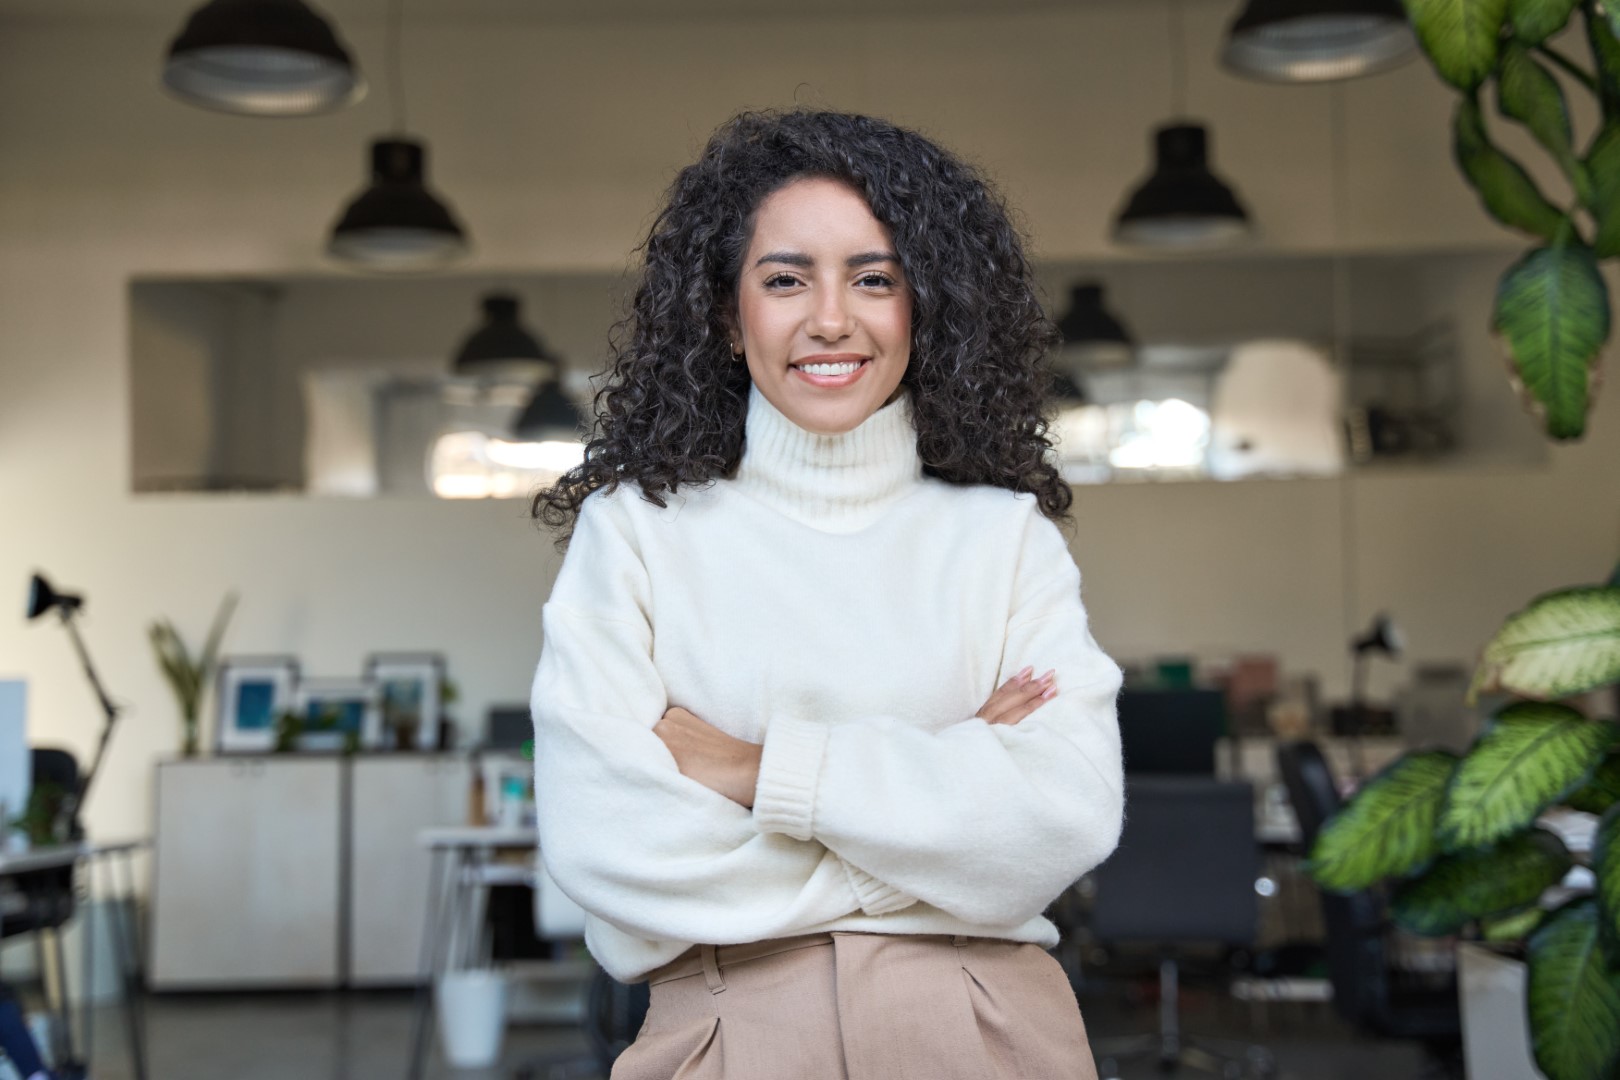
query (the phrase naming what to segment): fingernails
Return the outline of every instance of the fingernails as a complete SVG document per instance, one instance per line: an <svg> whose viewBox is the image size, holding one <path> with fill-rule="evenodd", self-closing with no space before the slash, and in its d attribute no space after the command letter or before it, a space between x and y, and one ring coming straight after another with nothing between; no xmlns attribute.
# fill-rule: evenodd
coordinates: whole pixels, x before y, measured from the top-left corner
<svg viewBox="0 0 1620 1080"><path fill-rule="evenodd" d="M1040 682L1045 683L1051 683L1055 677L1055 669L1050 670L1042 676Z"/></svg>
<svg viewBox="0 0 1620 1080"><path fill-rule="evenodd" d="M1033 673L1033 666L1027 666L1017 674L1018 681L1023 682L1027 682Z"/></svg>
<svg viewBox="0 0 1620 1080"><path fill-rule="evenodd" d="M1054 696L1057 692L1056 686L1052 685L1040 694L1040 700L1048 700Z"/></svg>

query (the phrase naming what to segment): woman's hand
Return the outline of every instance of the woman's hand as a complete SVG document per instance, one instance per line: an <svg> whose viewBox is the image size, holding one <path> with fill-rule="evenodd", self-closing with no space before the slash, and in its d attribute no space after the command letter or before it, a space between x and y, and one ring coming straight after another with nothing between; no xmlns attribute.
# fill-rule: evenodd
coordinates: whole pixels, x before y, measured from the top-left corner
<svg viewBox="0 0 1620 1080"><path fill-rule="evenodd" d="M653 730L673 754L681 773L747 808L752 808L757 787L762 747L727 735L684 708L674 707L667 710Z"/></svg>
<svg viewBox="0 0 1620 1080"><path fill-rule="evenodd" d="M1033 667L1026 667L996 690L985 704L975 715L993 724L1015 725L1057 694L1054 669L1037 679L1033 677Z"/></svg>

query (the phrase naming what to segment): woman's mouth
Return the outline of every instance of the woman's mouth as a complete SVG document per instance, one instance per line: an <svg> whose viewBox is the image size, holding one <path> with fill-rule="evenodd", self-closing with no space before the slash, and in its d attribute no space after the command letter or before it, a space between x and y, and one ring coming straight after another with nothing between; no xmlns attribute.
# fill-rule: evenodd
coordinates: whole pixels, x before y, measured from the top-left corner
<svg viewBox="0 0 1620 1080"><path fill-rule="evenodd" d="M792 365L792 369L802 379L810 384L822 387L835 388L846 386L856 381L870 364L870 360L863 358L855 360L828 362L815 362Z"/></svg>

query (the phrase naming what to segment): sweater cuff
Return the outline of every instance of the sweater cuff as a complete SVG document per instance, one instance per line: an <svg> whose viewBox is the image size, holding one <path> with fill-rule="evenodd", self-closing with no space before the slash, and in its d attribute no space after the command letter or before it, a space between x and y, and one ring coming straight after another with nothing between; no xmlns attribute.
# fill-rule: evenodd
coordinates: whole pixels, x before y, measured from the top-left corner
<svg viewBox="0 0 1620 1080"><path fill-rule="evenodd" d="M763 745L753 811L756 826L764 833L781 833L798 840L812 839L814 806L822 763L828 739L828 729L825 724L784 716L771 719Z"/></svg>
<svg viewBox="0 0 1620 1080"><path fill-rule="evenodd" d="M842 859L848 880L858 899L863 913L870 916L876 916L899 910L914 904L916 900L897 889L875 878Z"/></svg>

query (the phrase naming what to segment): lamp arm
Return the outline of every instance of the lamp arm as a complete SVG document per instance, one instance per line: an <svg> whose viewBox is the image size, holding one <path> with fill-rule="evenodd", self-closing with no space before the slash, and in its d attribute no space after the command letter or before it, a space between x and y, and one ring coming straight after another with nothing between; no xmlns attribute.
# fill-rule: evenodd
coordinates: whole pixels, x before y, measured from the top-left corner
<svg viewBox="0 0 1620 1080"><path fill-rule="evenodd" d="M84 773L77 794L74 814L75 824L78 819L78 812L84 805L92 782L97 773L120 709L110 698L100 680L77 628L72 614L75 608L61 611L61 619L71 639L82 666L105 714L105 720L94 757L88 770Z"/></svg>

